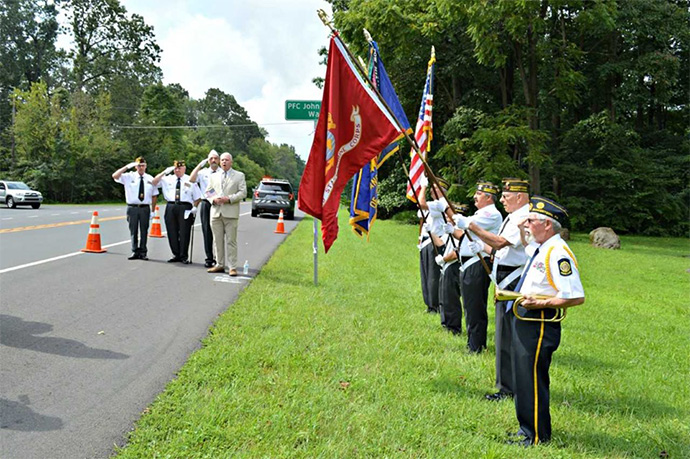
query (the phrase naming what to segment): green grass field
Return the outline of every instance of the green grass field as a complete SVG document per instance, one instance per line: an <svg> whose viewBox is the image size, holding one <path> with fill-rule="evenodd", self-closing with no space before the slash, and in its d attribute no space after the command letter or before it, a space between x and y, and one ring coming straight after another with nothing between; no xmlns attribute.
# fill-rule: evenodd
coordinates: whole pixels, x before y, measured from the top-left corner
<svg viewBox="0 0 690 459"><path fill-rule="evenodd" d="M354 236L341 212L340 236L328 255L319 254L319 286L313 286L312 219L303 221L238 299L216 322L202 346L140 419L125 448L117 452L119 458L359 458L399 457L404 458L631 458L690 458L690 273L690 240L624 237L619 251L590 248L586 235L575 235L570 244L578 258L586 293L586 303L570 310L563 326L563 337L551 368L552 443L527 449L504 444L507 432L517 430L513 403L483 401L483 394L494 390L493 311L490 307L489 351L478 356L465 353L466 335L454 336L441 329L438 315L427 314L421 297L416 240L417 228L388 221L377 221L369 243Z"/></svg>

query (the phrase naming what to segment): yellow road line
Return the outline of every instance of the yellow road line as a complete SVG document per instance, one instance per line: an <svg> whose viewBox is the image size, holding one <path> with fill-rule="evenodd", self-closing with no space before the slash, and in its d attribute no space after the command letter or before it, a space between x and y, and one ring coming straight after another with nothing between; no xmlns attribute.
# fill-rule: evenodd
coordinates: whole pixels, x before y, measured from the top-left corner
<svg viewBox="0 0 690 459"><path fill-rule="evenodd" d="M53 228L72 225L85 224L90 224L91 218L86 220L82 220L40 225L20 227L14 228L4 229L0 229L0 234L7 233L24 231L42 229ZM114 217L99 218L99 222L104 221L109 221L114 220L125 219L127 216L118 216Z"/></svg>

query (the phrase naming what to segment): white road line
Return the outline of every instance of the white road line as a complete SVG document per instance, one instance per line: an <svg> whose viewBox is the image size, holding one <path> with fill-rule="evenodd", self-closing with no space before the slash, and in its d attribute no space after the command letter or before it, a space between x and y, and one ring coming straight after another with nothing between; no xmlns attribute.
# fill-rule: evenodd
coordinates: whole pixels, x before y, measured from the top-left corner
<svg viewBox="0 0 690 459"><path fill-rule="evenodd" d="M38 215L30 215L32 216L28 216L27 218L38 218Z"/></svg>
<svg viewBox="0 0 690 459"><path fill-rule="evenodd" d="M0 274L1 274L35 266L71 257L84 254L84 252L79 251L47 259L37 261L4 269L0 270ZM131 243L130 239L127 240L102 246L102 248L108 248L116 246ZM167 234L167 232L162 232L163 235Z"/></svg>
<svg viewBox="0 0 690 459"><path fill-rule="evenodd" d="M57 216L62 215L58 213L54 213L50 215L53 216Z"/></svg>
<svg viewBox="0 0 690 459"><path fill-rule="evenodd" d="M2 220L11 220L14 218L12 217L8 217L6 218L2 218Z"/></svg>
<svg viewBox="0 0 690 459"><path fill-rule="evenodd" d="M80 213L78 212L71 212L70 214L74 215Z"/></svg>

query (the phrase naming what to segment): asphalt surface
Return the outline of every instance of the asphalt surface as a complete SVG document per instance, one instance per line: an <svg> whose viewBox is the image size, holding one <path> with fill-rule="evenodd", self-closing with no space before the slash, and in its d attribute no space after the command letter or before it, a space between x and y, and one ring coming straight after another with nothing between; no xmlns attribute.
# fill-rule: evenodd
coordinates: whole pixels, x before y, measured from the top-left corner
<svg viewBox="0 0 690 459"><path fill-rule="evenodd" d="M240 266L249 259L251 274L237 278L205 272L201 230L196 222L192 265L166 263L171 256L167 239L148 238L149 261L129 261L129 239L124 206L43 206L38 211L28 208L0 209L0 457L24 459L38 458L65 459L110 457L115 445L122 445L140 414L164 388L200 342L217 316L230 306L287 235L275 234L277 219L273 217L252 218L249 214L251 203L242 203L238 240ZM79 252L85 246L91 215L96 209L99 213L101 241L107 252L100 254ZM294 221L285 221L286 232L291 231L299 221L300 213Z"/></svg>

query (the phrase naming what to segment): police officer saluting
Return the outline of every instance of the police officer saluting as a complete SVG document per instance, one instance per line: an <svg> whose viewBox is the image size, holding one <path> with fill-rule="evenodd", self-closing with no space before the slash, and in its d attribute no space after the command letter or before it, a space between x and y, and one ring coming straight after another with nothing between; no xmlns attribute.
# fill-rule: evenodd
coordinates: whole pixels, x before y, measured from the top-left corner
<svg viewBox="0 0 690 459"><path fill-rule="evenodd" d="M132 253L128 260L148 260L147 253L147 237L150 218L155 208L158 192L157 188L152 183L153 177L146 173L146 160L140 156L130 163L113 173L112 177L115 181L124 185L127 205L127 217L131 238L131 249ZM136 172L124 172L130 169L136 167Z"/></svg>
<svg viewBox="0 0 690 459"><path fill-rule="evenodd" d="M153 185L161 184L164 196L167 202L164 218L170 247L173 255L167 262L181 262L185 264L191 263L188 256L190 237L196 211L196 206L201 198L201 194L198 186L189 180L189 176L185 174L186 168L184 161L176 160L174 164L157 175L153 180ZM165 176L173 171L173 175Z"/></svg>
<svg viewBox="0 0 690 459"><path fill-rule="evenodd" d="M515 289L525 298L515 308L515 313L512 317L512 362L514 374L514 398L517 418L520 426L516 439L510 442L526 446L549 441L551 437L551 423L549 407L549 371L552 355L560 345L561 331L560 322L550 322L559 312L558 308L566 308L582 304L585 300L577 262L567 243L560 237L560 231L568 216L567 210L555 201L543 197L535 196L530 199L529 215L519 226L530 233L534 241L525 249L530 258Z"/></svg>

